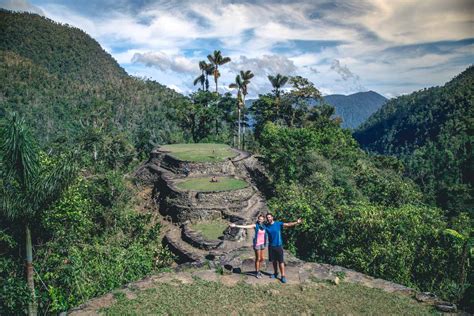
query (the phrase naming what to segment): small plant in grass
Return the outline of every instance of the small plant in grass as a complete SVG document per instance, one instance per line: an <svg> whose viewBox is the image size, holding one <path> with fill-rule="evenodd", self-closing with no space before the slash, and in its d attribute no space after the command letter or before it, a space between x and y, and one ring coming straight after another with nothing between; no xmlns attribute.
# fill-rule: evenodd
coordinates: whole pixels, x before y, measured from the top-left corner
<svg viewBox="0 0 474 316"><path fill-rule="evenodd" d="M345 279L346 275L347 274L343 271L339 271L334 274L341 280L341 281Z"/></svg>
<svg viewBox="0 0 474 316"><path fill-rule="evenodd" d="M223 275L224 273L224 269L222 265L218 264L217 265L215 269L215 272L220 275Z"/></svg>
<svg viewBox="0 0 474 316"><path fill-rule="evenodd" d="M116 291L112 293L114 298L118 300L122 300L125 299L126 295L121 291Z"/></svg>

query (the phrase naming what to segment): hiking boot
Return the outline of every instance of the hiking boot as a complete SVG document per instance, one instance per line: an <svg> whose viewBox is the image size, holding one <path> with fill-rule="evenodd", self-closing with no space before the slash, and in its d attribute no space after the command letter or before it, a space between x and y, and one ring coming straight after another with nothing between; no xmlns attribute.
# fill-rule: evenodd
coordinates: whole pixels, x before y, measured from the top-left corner
<svg viewBox="0 0 474 316"><path fill-rule="evenodd" d="M261 272L259 271L258 273L257 271L256 278L261 279L263 277Z"/></svg>
<svg viewBox="0 0 474 316"><path fill-rule="evenodd" d="M286 277L283 276L281 279L282 284L283 283L287 283Z"/></svg>

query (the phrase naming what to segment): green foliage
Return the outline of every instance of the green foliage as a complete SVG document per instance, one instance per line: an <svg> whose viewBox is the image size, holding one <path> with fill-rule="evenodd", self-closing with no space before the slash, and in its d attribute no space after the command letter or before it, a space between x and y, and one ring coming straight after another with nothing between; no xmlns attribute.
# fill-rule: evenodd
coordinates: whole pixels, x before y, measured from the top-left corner
<svg viewBox="0 0 474 316"><path fill-rule="evenodd" d="M10 251L16 248L18 245L11 233L9 233L7 229L0 229L0 284L3 286L0 286L0 314L7 315L19 314L23 311L26 311L31 295L23 275L23 267L22 263L6 255Z"/></svg>
<svg viewBox="0 0 474 316"><path fill-rule="evenodd" d="M42 226L48 233L48 241L37 248L36 256L38 273L41 280L40 298L42 308L51 312L58 312L67 310L93 297L103 294L128 282L136 280L171 263L172 257L168 250L162 247L159 236L160 224L152 224L151 214L141 214L130 209L130 191L119 174L113 172L94 179L80 178L47 213L42 222Z"/></svg>
<svg viewBox="0 0 474 316"><path fill-rule="evenodd" d="M230 143L232 137L233 131L234 105L235 104L229 94L223 96L207 91L200 90L191 94L189 100L176 104L177 112L176 114L179 124L185 132L187 137L191 139L195 142L217 142Z"/></svg>
<svg viewBox="0 0 474 316"><path fill-rule="evenodd" d="M274 194L269 202L277 217L284 221L293 221L299 217L305 221L296 228L285 230L289 250L296 253L300 258L347 266L371 275L422 289L436 292L445 298L454 301L459 301L467 286L465 272L469 265L464 249L457 240L449 239L443 232L449 227L441 210L423 204L421 192L416 185L402 176L403 166L394 158L372 157L360 150L348 131L340 128L327 116L322 115L307 127L297 128L284 127L269 123L264 126L260 139L261 149L266 163L274 181ZM452 227L459 224L451 223Z"/></svg>
<svg viewBox="0 0 474 316"><path fill-rule="evenodd" d="M473 187L474 171L473 154L472 150L474 143L472 130L474 114L474 67L471 66L461 74L449 82L445 86L426 89L390 100L353 134L365 149L386 155L394 155L404 162L406 174L419 184L424 193L426 201L449 211L449 216L455 216L463 211L474 212Z"/></svg>
<svg viewBox="0 0 474 316"><path fill-rule="evenodd" d="M86 33L79 29L68 25L63 25L54 21L35 14L25 13L16 13L0 9L0 51L10 51L22 56L43 67L50 73L69 79L77 80L82 82L115 80L126 76L125 72L97 42L89 37Z"/></svg>

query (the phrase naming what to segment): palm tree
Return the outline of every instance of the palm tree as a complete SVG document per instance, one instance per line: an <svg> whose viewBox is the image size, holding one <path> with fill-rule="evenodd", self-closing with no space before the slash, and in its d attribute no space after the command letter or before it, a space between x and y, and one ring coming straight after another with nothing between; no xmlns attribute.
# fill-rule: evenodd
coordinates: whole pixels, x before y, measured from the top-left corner
<svg viewBox="0 0 474 316"><path fill-rule="evenodd" d="M213 73L216 86L216 93L218 93L218 78L220 77L219 66L223 65L231 61L230 57L223 57L220 50L215 50L212 55L208 55L207 57L211 64L214 66Z"/></svg>
<svg viewBox="0 0 474 316"><path fill-rule="evenodd" d="M202 74L196 78L195 79L193 83L195 85L199 83L201 84L202 88L203 91L204 89L205 82L206 78L205 80L205 76L206 75Z"/></svg>
<svg viewBox="0 0 474 316"><path fill-rule="evenodd" d="M275 95L276 99L275 100L277 111L277 116L279 115L280 99L280 89L288 82L289 78L278 73L276 76L273 76L269 75L268 78L273 87L273 91Z"/></svg>
<svg viewBox="0 0 474 316"><path fill-rule="evenodd" d="M246 71L240 71L240 76L242 80L242 108L246 107L245 106L245 102L246 96L248 93L248 86L250 82L250 78L251 80L254 76L255 75L249 70ZM243 131L242 135L245 135L245 127L246 125L244 123L243 127ZM243 142L243 147L245 147L245 142Z"/></svg>
<svg viewBox="0 0 474 316"><path fill-rule="evenodd" d="M209 75L213 75L214 71L215 68L213 64L207 63L205 63L204 70L205 77L205 81L206 91L209 91L209 78L208 80Z"/></svg>
<svg viewBox="0 0 474 316"><path fill-rule="evenodd" d="M250 83L250 79L254 77L254 74L249 70L245 71L240 71L240 74L237 75L235 79L235 83L230 84L228 88L237 89L238 91L237 95L238 113L238 147L241 148L241 112L245 105L245 98L248 93L248 84Z"/></svg>
<svg viewBox="0 0 474 316"><path fill-rule="evenodd" d="M233 89L237 89L237 97L238 117L238 148L240 148L240 140L241 130L240 132L241 126L241 110L243 107L243 100L242 96L243 82L240 75L237 75L235 79L235 83L229 84L229 88Z"/></svg>
<svg viewBox="0 0 474 316"><path fill-rule="evenodd" d="M209 67L213 65L207 63L205 62L207 61L203 60L199 62L199 68L201 71L201 75L194 79L194 85L200 83L202 87L202 89L203 91L205 87L205 83L207 85L207 89L205 90L208 90L208 82L207 77L209 74Z"/></svg>
<svg viewBox="0 0 474 316"><path fill-rule="evenodd" d="M70 163L57 165L49 170L42 168L39 162L39 152L34 141L26 127L23 119L19 118L14 112L0 127L0 153L1 165L5 171L0 188L0 211L8 218L25 226L26 265L27 283L32 295L28 308L28 315L36 315L37 309L34 288L31 226L38 218L42 212L51 206L72 181L75 173L74 165Z"/></svg>

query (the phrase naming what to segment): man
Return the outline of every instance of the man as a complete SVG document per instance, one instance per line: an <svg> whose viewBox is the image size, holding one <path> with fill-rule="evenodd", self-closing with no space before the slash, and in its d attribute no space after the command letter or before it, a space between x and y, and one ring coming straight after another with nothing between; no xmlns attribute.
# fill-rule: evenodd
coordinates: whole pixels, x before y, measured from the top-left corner
<svg viewBox="0 0 474 316"><path fill-rule="evenodd" d="M269 259L273 264L274 272L271 276L271 278L278 278L278 268L280 269L281 277L281 282L285 283L287 282L285 274L284 260L282 235L281 234L283 227L291 227L301 223L303 220L299 219L295 222L285 223L278 221L274 221L273 215L269 212L266 216L267 222L266 227L268 235L269 243Z"/></svg>

